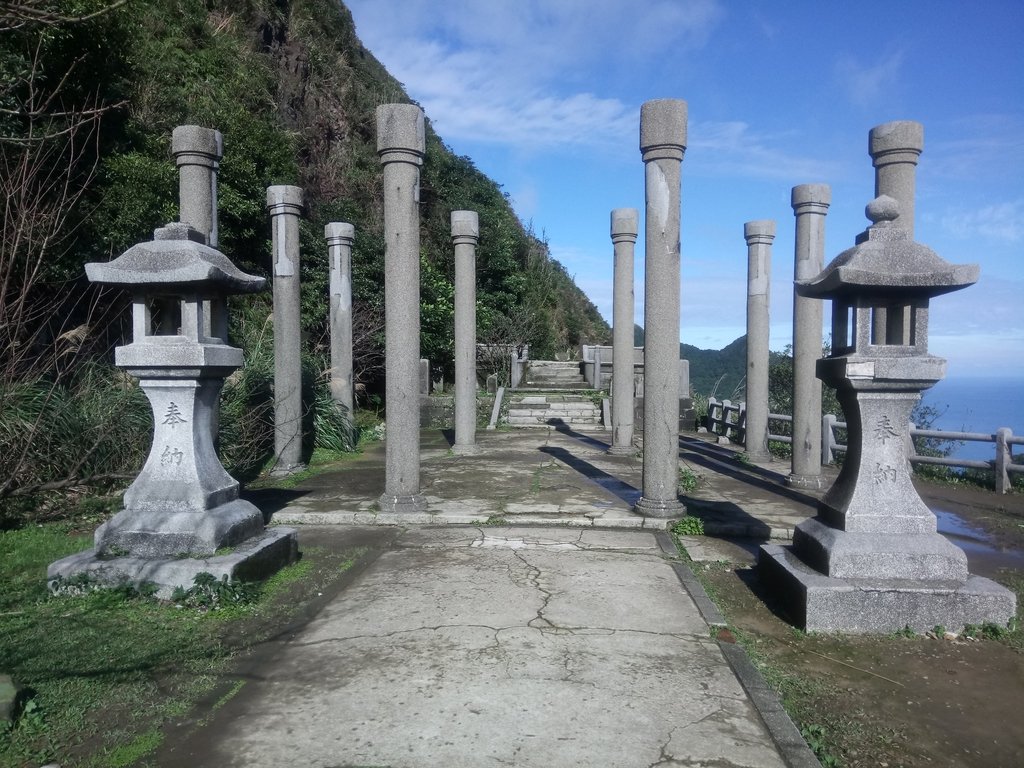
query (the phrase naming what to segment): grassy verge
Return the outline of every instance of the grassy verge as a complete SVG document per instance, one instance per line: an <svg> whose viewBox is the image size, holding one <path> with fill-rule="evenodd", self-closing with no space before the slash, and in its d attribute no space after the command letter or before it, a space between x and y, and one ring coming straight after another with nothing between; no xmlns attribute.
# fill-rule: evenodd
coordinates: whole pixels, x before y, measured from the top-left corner
<svg viewBox="0 0 1024 768"><path fill-rule="evenodd" d="M852 636L803 632L786 623L773 609L772 596L762 593L754 569L727 562L690 562L691 568L727 620L729 630L754 662L821 763L827 767L857 768L884 764L917 767L942 765L973 766L1001 764L1024 744L1024 740L996 727L1007 701L1019 701L1024 637L1020 619L1024 609L1024 571L1000 571L999 580L1018 595L1018 619L1010 629L987 625L967 629L959 637L947 636L940 626L926 636L903 631L886 636Z"/></svg>
<svg viewBox="0 0 1024 768"><path fill-rule="evenodd" d="M261 584L212 599L161 602L122 590L89 591L78 595L51 597L46 591L45 570L49 562L89 546L92 539L57 524L0 533L0 636L0 669L10 674L22 690L18 706L19 717L13 726L0 725L0 764L3 768L56 761L66 766L135 766L162 744L162 725L189 712L196 703L225 689L221 699L238 692L229 674L233 658L267 639L329 583L355 564L362 551L304 550L304 559Z"/></svg>

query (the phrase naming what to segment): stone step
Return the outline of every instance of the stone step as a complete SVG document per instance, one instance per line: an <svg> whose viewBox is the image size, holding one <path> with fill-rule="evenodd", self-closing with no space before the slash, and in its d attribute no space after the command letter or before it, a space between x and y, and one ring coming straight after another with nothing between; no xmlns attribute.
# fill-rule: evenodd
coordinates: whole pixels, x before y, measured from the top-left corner
<svg viewBox="0 0 1024 768"><path fill-rule="evenodd" d="M589 428L599 427L602 423L602 408L588 396L572 394L562 389L551 388L556 391L513 392L507 413L505 423L514 427L544 427L556 423Z"/></svg>

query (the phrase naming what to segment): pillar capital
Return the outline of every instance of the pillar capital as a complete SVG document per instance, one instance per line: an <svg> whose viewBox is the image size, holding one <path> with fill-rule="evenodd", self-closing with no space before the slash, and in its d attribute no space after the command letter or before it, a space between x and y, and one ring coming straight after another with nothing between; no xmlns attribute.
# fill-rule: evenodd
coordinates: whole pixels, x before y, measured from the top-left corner
<svg viewBox="0 0 1024 768"><path fill-rule="evenodd" d="M355 235L354 225L350 223L336 222L332 222L325 225L324 234L329 248L338 245L346 245L350 246L353 244Z"/></svg>
<svg viewBox="0 0 1024 768"><path fill-rule="evenodd" d="M386 104L376 107L377 141L377 151L382 163L401 162L422 165L425 149L425 125L423 109L413 104Z"/></svg>
<svg viewBox="0 0 1024 768"><path fill-rule="evenodd" d="M185 165L202 165L216 170L219 162L223 156L223 138L221 133L214 129L193 125L182 125L174 128L172 134L172 147L171 152L178 167Z"/></svg>
<svg viewBox="0 0 1024 768"><path fill-rule="evenodd" d="M644 162L662 159L682 160L687 140L687 102L677 99L660 99L644 102L641 107L640 128L640 148Z"/></svg>
<svg viewBox="0 0 1024 768"><path fill-rule="evenodd" d="M301 215L304 204L303 188L289 185L275 185L267 188L266 206L270 215L275 216L284 214Z"/></svg>
<svg viewBox="0 0 1024 768"><path fill-rule="evenodd" d="M776 223L772 220L757 220L744 223L744 237L748 245L763 244L770 245L775 238L776 230Z"/></svg>
<svg viewBox="0 0 1024 768"><path fill-rule="evenodd" d="M872 128L869 133L869 152L875 168L895 163L909 163L916 165L924 145L924 129L922 124L914 121L892 121Z"/></svg>
<svg viewBox="0 0 1024 768"><path fill-rule="evenodd" d="M634 208L620 208L611 210L610 231L613 243L624 242L636 242L638 234L638 221L639 217L638 210Z"/></svg>
<svg viewBox="0 0 1024 768"><path fill-rule="evenodd" d="M463 244L476 245L479 238L479 226L478 213L474 211L458 210L451 212L451 236L454 244Z"/></svg>
<svg viewBox="0 0 1024 768"><path fill-rule="evenodd" d="M826 214L831 202L831 190L829 185L816 183L793 186L791 193L791 204L795 214L812 213Z"/></svg>

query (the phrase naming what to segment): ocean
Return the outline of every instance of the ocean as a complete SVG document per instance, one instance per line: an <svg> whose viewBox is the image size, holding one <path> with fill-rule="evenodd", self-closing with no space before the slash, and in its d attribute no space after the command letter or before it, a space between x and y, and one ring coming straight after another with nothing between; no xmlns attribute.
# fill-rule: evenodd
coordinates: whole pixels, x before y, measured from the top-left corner
<svg viewBox="0 0 1024 768"><path fill-rule="evenodd" d="M968 432L993 433L1000 427L1009 427L1015 436L1024 436L1024 379L1009 377L977 378L956 377L942 380L924 394L923 403L937 409L940 414L933 425L934 429ZM956 458L987 460L994 459L994 444L968 441L963 443L954 450L953 454ZM1016 445L1014 455L1024 454L1024 449Z"/></svg>

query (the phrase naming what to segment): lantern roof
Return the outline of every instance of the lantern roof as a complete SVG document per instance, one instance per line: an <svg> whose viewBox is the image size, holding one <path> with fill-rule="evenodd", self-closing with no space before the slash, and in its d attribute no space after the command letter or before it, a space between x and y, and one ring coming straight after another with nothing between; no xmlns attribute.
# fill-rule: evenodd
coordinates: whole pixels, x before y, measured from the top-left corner
<svg viewBox="0 0 1024 768"><path fill-rule="evenodd" d="M242 272L221 252L207 245L203 234L183 223L171 223L154 231L154 240L134 245L117 258L107 263L90 263L86 265L86 274L91 282L114 285L137 290L149 286L162 290L172 287L222 294L251 293L261 291L266 285L266 279Z"/></svg>
<svg viewBox="0 0 1024 768"><path fill-rule="evenodd" d="M968 287L977 281L979 273L978 264L954 265L944 260L930 248L913 240L907 230L898 225L899 203L892 198L883 194L867 205L865 214L874 223L858 238L855 246L842 252L815 277L796 281L797 292L803 296L817 298L847 298L868 294L904 295L908 297L928 298Z"/></svg>

